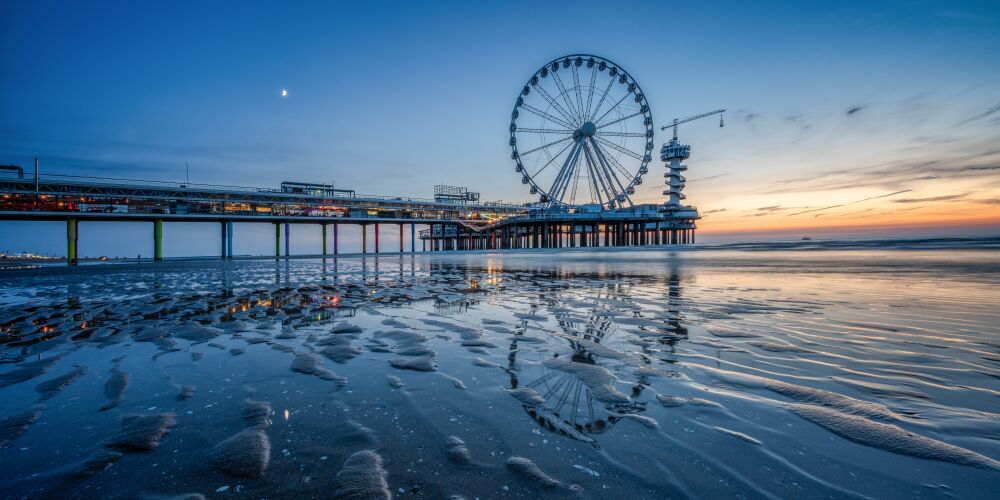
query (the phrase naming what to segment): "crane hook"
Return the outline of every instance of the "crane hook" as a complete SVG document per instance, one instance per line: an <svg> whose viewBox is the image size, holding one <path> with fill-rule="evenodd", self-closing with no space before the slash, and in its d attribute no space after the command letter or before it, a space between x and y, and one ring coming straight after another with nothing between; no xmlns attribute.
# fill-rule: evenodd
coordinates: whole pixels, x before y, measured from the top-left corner
<svg viewBox="0 0 1000 500"><path fill-rule="evenodd" d="M720 114L720 128L724 127L724 115L722 114Z"/></svg>

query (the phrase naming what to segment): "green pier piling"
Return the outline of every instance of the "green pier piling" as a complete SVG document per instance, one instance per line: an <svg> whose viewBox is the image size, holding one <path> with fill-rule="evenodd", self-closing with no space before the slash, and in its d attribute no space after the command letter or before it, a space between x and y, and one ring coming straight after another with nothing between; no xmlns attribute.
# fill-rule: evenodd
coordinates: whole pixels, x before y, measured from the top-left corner
<svg viewBox="0 0 1000 500"><path fill-rule="evenodd" d="M163 259L163 255L162 247L163 231L163 221L159 219L154 221L154 260L158 261Z"/></svg>
<svg viewBox="0 0 1000 500"><path fill-rule="evenodd" d="M78 242L78 219L67 219L67 265L74 266L78 264L77 248Z"/></svg>

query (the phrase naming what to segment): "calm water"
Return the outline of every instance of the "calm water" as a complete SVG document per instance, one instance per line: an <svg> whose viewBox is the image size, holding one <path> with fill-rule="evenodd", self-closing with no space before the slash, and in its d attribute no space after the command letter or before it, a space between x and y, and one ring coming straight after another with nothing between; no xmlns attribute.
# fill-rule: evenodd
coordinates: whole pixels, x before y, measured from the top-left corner
<svg viewBox="0 0 1000 500"><path fill-rule="evenodd" d="M584 497L588 498L765 497L993 498L1000 481L1000 255L996 240L860 244L745 245L715 249L531 252L305 260L197 261L0 271L0 419L0 497L137 497L152 495L396 498Z"/></svg>

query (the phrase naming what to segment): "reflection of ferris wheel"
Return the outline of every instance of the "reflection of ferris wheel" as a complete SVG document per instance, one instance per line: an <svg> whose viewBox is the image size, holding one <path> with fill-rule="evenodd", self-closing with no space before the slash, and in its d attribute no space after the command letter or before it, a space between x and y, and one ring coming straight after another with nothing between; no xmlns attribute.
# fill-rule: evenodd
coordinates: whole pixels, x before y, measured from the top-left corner
<svg viewBox="0 0 1000 500"><path fill-rule="evenodd" d="M584 382L577 376L558 370L544 368L544 363L537 363L541 370L538 375L520 382L516 372L511 372L511 388L523 387L535 390L545 401L544 408L525 405L525 410L537 422L550 431L560 432L576 439L594 441L589 435L602 434L623 418L623 414L637 414L646 411L645 403L634 401L610 404L597 402ZM590 345L599 345L617 332L613 318L596 302L584 319L561 313L555 314L559 327L559 336L567 342L572 351L568 355L570 360L575 363L598 365L603 361L603 354L592 352ZM645 386L645 381L637 381L632 387L630 397L635 398L640 394ZM512 344L509 360L516 360L520 350L516 341ZM608 292L598 292L598 298L623 299L616 294ZM559 302L552 302L549 307L557 307Z"/></svg>
<svg viewBox="0 0 1000 500"><path fill-rule="evenodd" d="M510 143L517 170L522 176L522 183L530 185L531 194L539 194L541 202L556 205L598 204L610 208L632 205L631 196L647 171L653 148L653 123L646 98L633 78L618 65L602 57L580 54L558 58L543 66L526 83L516 101L510 126Z"/></svg>

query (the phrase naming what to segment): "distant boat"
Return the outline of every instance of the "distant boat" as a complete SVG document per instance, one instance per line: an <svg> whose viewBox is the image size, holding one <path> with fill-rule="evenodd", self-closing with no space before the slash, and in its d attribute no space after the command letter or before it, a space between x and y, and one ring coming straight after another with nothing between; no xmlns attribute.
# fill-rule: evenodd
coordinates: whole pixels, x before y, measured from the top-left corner
<svg viewBox="0 0 1000 500"><path fill-rule="evenodd" d="M801 239L803 241L808 241L812 240L812 238L808 236L802 236Z"/></svg>

